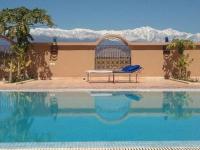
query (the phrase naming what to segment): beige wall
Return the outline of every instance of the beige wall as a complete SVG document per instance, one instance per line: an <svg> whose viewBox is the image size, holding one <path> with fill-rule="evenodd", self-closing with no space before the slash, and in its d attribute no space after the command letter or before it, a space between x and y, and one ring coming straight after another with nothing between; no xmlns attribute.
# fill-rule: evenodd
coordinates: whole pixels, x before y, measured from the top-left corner
<svg viewBox="0 0 200 150"><path fill-rule="evenodd" d="M90 69L94 69L95 59L95 42L94 44L88 43L58 43L58 53L57 60L55 61L50 61L50 44L46 43L40 44L36 43L35 42L34 47L38 52L46 51L45 54L45 60L52 74L52 77L56 77L77 76L85 76L85 71ZM142 75L143 76L163 76L164 74L163 69L162 71L164 61L163 56L163 44L150 44L147 43L143 44L133 44L128 46L132 49L131 54L132 60L132 64L140 64L144 69ZM195 59L194 60L190 67L191 73L192 71L192 76L200 76L200 49L198 46L197 50L187 50L186 52L190 54L191 58Z"/></svg>
<svg viewBox="0 0 200 150"><path fill-rule="evenodd" d="M144 68L142 72L142 76L163 76L163 74L164 74L162 69L163 65L163 54L161 50L132 50L132 56L131 54L132 60L132 64L139 64Z"/></svg>
<svg viewBox="0 0 200 150"><path fill-rule="evenodd" d="M50 65L50 68L54 77L73 76L83 76L86 70L95 68L94 67L94 55L95 57L94 51L88 50L60 50L58 53L58 57L57 61L49 61Z"/></svg>
<svg viewBox="0 0 200 150"><path fill-rule="evenodd" d="M190 57L193 58L193 61L189 68L192 74L190 75L195 76L200 76L200 49L196 50L188 50L185 52L189 53Z"/></svg>

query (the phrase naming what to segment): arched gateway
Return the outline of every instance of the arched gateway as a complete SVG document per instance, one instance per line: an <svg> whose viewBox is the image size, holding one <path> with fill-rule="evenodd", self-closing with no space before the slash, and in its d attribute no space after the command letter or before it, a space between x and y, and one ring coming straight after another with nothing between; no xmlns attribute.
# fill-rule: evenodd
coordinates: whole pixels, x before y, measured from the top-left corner
<svg viewBox="0 0 200 150"><path fill-rule="evenodd" d="M131 63L131 50L128 45L128 43L125 39L118 35L106 35L99 40L95 50L95 69L117 69L127 65L130 65Z"/></svg>

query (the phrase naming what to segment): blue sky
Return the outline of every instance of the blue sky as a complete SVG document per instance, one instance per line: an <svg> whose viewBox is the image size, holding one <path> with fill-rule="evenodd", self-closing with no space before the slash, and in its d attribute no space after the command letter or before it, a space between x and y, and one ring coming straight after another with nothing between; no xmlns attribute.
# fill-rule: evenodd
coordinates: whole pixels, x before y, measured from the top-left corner
<svg viewBox="0 0 200 150"><path fill-rule="evenodd" d="M200 32L200 0L0 0L0 9L7 8L12 8L21 6L25 6L29 8L33 8L37 7L46 9L52 17L56 23L57 27L65 29L82 28L88 28L97 30L104 29L132 29L137 27L146 26L150 26L154 28L159 29L172 28L181 31L189 32L194 33Z"/></svg>

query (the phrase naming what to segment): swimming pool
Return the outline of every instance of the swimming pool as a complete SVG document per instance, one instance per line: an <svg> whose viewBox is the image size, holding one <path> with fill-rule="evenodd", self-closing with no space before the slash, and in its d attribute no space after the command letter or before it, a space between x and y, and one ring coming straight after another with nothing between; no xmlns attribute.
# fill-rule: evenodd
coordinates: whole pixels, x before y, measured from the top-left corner
<svg viewBox="0 0 200 150"><path fill-rule="evenodd" d="M141 91L120 91L116 92L96 91L79 92L0 92L0 143L35 142L119 142L130 142L165 141L200 141L200 92L190 91L176 91L178 92L166 91L147 92Z"/></svg>

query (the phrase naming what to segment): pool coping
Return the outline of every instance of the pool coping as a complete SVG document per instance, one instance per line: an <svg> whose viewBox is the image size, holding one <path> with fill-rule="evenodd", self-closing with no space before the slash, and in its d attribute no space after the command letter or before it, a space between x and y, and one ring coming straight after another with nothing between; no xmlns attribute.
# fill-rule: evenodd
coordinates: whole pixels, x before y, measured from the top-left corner
<svg viewBox="0 0 200 150"><path fill-rule="evenodd" d="M125 89L127 88L122 89L118 88L120 89L86 89L80 88L70 89L62 88L64 89L60 88L62 89L0 89L0 92L82 92L99 91L101 92L105 91L112 92L117 91L115 92L120 91L129 91L138 92L136 91L141 92L154 92L171 91L177 92L180 91L185 91L200 92L200 88L147 88Z"/></svg>
<svg viewBox="0 0 200 150"><path fill-rule="evenodd" d="M182 147L185 148L200 148L200 141L132 141L120 142L113 141L115 142L33 142L5 143L0 143L0 149L19 149L42 148L61 148L59 149L66 148L83 148L81 149L90 148L142 148L150 148L148 147L155 148L165 148L163 147L178 148Z"/></svg>

